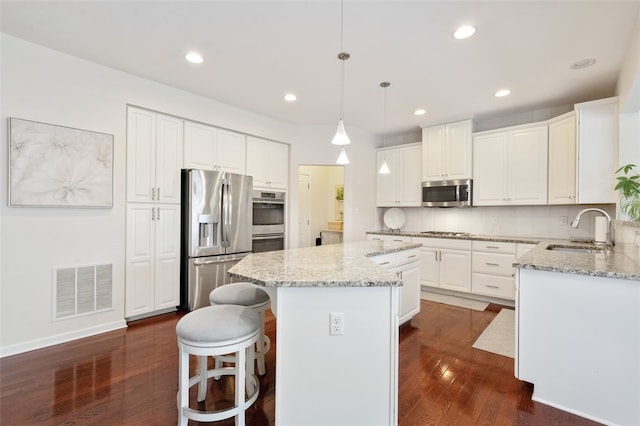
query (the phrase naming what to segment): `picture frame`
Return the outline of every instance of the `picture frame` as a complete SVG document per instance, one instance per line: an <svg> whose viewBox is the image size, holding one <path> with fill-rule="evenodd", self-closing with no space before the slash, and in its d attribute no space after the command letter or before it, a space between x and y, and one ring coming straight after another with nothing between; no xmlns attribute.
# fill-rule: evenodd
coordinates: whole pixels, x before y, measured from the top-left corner
<svg viewBox="0 0 640 426"><path fill-rule="evenodd" d="M114 139L113 135L17 118L9 116L9 181L8 202L9 206L34 207L80 207L113 208L113 173Z"/></svg>

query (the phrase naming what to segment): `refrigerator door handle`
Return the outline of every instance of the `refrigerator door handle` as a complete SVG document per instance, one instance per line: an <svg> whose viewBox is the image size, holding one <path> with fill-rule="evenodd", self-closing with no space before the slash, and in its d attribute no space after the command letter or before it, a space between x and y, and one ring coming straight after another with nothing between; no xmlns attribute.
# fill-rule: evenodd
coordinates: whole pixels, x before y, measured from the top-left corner
<svg viewBox="0 0 640 426"><path fill-rule="evenodd" d="M222 214L223 216L221 244L222 247L228 247L229 245L228 237L229 233L230 220L231 220L229 211L230 207L229 192L229 183L227 179L224 179L222 186Z"/></svg>
<svg viewBox="0 0 640 426"><path fill-rule="evenodd" d="M198 260L194 261L194 265L202 265L217 264L226 263L240 260L237 258L226 258L228 259L210 260Z"/></svg>

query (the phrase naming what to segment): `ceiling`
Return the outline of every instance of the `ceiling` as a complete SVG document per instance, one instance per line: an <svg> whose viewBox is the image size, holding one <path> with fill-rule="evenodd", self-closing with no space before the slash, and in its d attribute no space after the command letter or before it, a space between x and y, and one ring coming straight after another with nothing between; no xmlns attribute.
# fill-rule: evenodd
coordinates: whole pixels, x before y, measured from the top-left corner
<svg viewBox="0 0 640 426"><path fill-rule="evenodd" d="M471 1L372 1L344 0L343 47L352 57L345 62L344 115L345 127L356 126L375 133L389 135L416 131L419 126L470 117L482 119L612 96L639 9L640 2L593 1L497 2ZM2 0L1 21L2 32L101 64L287 122L304 125L335 125L339 117L341 61L336 58L341 49L341 3L337 1L58 1ZM461 23L477 26L477 33L468 40L456 40L450 35ZM196 65L184 61L184 55L192 49L203 55L204 63ZM580 70L569 69L574 62L589 58L597 59L596 65ZM389 81L385 120L382 81ZM492 94L506 86L513 94L499 99ZM290 104L282 99L287 92L296 93L298 100ZM427 109L423 117L412 114L417 107Z"/></svg>

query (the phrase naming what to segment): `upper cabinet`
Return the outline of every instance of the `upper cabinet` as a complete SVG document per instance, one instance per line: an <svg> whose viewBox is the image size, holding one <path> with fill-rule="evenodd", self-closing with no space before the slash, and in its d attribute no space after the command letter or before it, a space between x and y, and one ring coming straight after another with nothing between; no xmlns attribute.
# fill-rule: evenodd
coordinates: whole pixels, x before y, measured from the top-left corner
<svg viewBox="0 0 640 426"><path fill-rule="evenodd" d="M246 135L194 122L186 121L184 125L184 167L188 168L221 171L241 174L245 174L246 142Z"/></svg>
<svg viewBox="0 0 640 426"><path fill-rule="evenodd" d="M281 189L286 190L288 178L288 145L254 137L247 136L247 164L246 174L253 177L253 186L271 189Z"/></svg>
<svg viewBox="0 0 640 426"><path fill-rule="evenodd" d="M479 206L484 205L534 205L547 204L547 166L548 128L546 124L535 123L531 125L518 126L497 131L483 132L476 134L473 139L474 165L474 204Z"/></svg>
<svg viewBox="0 0 640 426"><path fill-rule="evenodd" d="M470 120L466 120L422 129L422 181L458 179L467 179L472 177L472 124Z"/></svg>
<svg viewBox="0 0 640 426"><path fill-rule="evenodd" d="M127 202L180 203L180 170L182 166L183 134L183 121L177 118L133 107L127 107Z"/></svg>
<svg viewBox="0 0 640 426"><path fill-rule="evenodd" d="M575 112L571 112L548 121L549 135L548 168L548 204L576 204L576 123Z"/></svg>
<svg viewBox="0 0 640 426"><path fill-rule="evenodd" d="M577 104L575 108L577 120L577 156L578 160L577 183L577 199L579 204L616 203L616 197L614 189L615 183L615 172L618 167L618 97L604 99Z"/></svg>
<svg viewBox="0 0 640 426"><path fill-rule="evenodd" d="M397 147L385 148L377 150L377 157L376 174L385 159L390 169L390 174L377 174L377 207L421 206L421 153L422 145L419 143Z"/></svg>

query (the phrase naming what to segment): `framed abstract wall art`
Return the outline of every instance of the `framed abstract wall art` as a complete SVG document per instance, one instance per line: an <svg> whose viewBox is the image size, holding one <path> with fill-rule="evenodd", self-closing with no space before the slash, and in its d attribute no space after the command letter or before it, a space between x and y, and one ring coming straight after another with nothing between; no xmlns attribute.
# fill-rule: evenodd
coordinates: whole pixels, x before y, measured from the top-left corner
<svg viewBox="0 0 640 426"><path fill-rule="evenodd" d="M30 121L11 117L9 121L9 206L109 207L113 207L113 135Z"/></svg>

